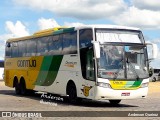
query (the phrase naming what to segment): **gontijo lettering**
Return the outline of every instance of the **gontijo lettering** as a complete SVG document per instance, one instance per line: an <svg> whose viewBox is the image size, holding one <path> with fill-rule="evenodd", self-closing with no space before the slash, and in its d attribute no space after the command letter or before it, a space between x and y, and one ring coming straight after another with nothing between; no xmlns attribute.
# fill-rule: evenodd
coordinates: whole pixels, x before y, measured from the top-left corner
<svg viewBox="0 0 160 120"><path fill-rule="evenodd" d="M17 62L17 66L20 67L36 67L36 60L18 60Z"/></svg>

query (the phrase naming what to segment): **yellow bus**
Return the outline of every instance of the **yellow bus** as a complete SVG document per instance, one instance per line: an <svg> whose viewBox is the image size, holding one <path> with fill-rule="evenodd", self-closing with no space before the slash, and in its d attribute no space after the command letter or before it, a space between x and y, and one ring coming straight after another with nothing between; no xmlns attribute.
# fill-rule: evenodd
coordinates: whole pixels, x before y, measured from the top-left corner
<svg viewBox="0 0 160 120"><path fill-rule="evenodd" d="M147 51L147 44L144 39L141 31L137 28L107 25L86 25L76 27L56 28L40 31L30 36L18 38L10 39L6 41L5 56L5 62L4 75L5 85L11 87L15 87L16 94L26 94L29 90L40 91L67 96L71 102L75 102L81 99L104 100L109 100L113 104L117 104L124 99L131 99L144 98L147 96L149 79L149 65ZM156 55L156 45L153 44L153 59Z"/></svg>

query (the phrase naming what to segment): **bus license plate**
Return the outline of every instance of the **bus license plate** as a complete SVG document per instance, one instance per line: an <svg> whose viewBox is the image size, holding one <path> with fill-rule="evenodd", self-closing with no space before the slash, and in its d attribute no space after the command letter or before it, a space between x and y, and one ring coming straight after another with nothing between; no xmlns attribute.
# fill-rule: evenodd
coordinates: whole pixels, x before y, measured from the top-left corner
<svg viewBox="0 0 160 120"><path fill-rule="evenodd" d="M121 96L130 96L130 93L128 92L124 93L122 93Z"/></svg>

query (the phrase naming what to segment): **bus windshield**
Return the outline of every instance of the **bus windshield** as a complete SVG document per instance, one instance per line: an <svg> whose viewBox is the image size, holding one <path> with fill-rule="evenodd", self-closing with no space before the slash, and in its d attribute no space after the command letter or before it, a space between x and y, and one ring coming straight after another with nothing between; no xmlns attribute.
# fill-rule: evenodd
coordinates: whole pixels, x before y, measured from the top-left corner
<svg viewBox="0 0 160 120"><path fill-rule="evenodd" d="M144 45L137 45L133 44L127 45L120 45L116 44L112 43L114 44L103 44L101 45L100 58L98 64L98 77L102 78L115 79L143 79L149 77L148 75L146 55L146 50Z"/></svg>

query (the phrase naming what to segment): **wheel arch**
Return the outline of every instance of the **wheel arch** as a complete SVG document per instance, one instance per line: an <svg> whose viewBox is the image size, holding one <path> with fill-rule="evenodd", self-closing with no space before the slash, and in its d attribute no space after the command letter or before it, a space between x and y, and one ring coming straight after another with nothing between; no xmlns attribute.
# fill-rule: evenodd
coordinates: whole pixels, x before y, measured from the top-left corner
<svg viewBox="0 0 160 120"><path fill-rule="evenodd" d="M75 82L73 80L69 80L66 86L66 94L68 95L71 84L72 86L73 84L76 90L77 93L77 88Z"/></svg>
<svg viewBox="0 0 160 120"><path fill-rule="evenodd" d="M20 83L25 83L25 80L23 76L21 76L20 81Z"/></svg>

